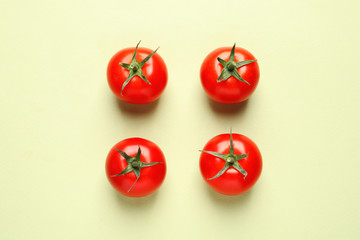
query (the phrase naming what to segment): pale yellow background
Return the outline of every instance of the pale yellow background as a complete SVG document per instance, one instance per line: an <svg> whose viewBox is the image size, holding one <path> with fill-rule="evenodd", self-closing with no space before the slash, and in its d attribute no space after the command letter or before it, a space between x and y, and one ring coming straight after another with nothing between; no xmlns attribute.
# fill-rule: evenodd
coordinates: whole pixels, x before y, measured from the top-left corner
<svg viewBox="0 0 360 240"><path fill-rule="evenodd" d="M359 52L360 6L359 1L227 1L118 1L45 1L1 1L0 30L0 88L1 130L0 147L0 239L275 239L360 239L360 234L360 177L359 140L360 104ZM262 176L251 191L239 197L226 197L213 192L203 181L198 168L199 150L213 136L228 132L232 125L234 132L245 134L254 140L262 151L264 166ZM111 147L122 139L135 136L147 138L160 146L167 158L168 170L165 182L156 194L143 199L128 199L117 194L106 180L104 167L106 155ZM114 53L123 48L135 45L141 39L141 46L154 49L160 45L159 53L167 63L169 75L168 85L159 102L146 107L132 106L118 102L109 89L106 80L106 69L108 61ZM216 47L231 46L234 42L250 51L258 58L261 71L260 85L248 102L235 106L224 106L210 102L202 89L199 79L199 68L204 57Z"/></svg>

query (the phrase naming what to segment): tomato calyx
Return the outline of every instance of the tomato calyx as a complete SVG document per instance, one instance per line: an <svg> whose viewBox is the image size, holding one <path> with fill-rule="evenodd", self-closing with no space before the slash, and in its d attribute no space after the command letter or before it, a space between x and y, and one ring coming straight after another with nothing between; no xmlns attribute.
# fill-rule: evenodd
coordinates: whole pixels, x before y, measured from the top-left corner
<svg viewBox="0 0 360 240"><path fill-rule="evenodd" d="M249 64L253 62L257 61L257 59L253 60L246 60L238 62L235 62L234 58L235 54L235 48L236 44L234 44L232 48L228 62L224 60L219 57L217 57L217 59L223 67L223 69L217 80L218 83L226 80L230 77L232 76L236 78L238 80L244 82L249 85L251 84L244 80L238 72L237 69L241 67Z"/></svg>
<svg viewBox="0 0 360 240"><path fill-rule="evenodd" d="M120 150L116 148L114 149L119 152L122 157L124 157L128 165L124 170L119 173L110 177L114 177L127 174L127 173L134 172L134 175L135 173L137 179L135 181L128 191L129 193L134 186L140 177L141 171L142 168L152 166L157 164L161 164L163 162L156 162L148 163L142 162L140 158L141 154L141 149L139 145L137 154L133 157L132 157L128 155L123 151Z"/></svg>
<svg viewBox="0 0 360 240"><path fill-rule="evenodd" d="M218 152L199 150L202 152L207 153L216 157L220 158L225 161L225 166L214 176L210 178L208 178L208 180L212 180L219 177L223 174L231 167L232 167L238 171L243 175L245 180L247 173L242 167L239 163L238 161L247 157L249 155L247 154L243 154L237 155L234 153L233 142L232 134L232 130L230 130L230 149L228 154L218 153Z"/></svg>
<svg viewBox="0 0 360 240"><path fill-rule="evenodd" d="M150 85L152 85L143 73L142 70L141 70L144 65L156 52L159 48L159 47L144 59L140 62L137 62L136 57L137 48L141 41L139 41L135 48L135 50L131 60L131 62L130 64L124 63L119 63L120 65L129 71L129 74L127 78L123 84L122 87L121 91L121 95L123 95L123 91L126 86L134 76L138 76L143 80Z"/></svg>

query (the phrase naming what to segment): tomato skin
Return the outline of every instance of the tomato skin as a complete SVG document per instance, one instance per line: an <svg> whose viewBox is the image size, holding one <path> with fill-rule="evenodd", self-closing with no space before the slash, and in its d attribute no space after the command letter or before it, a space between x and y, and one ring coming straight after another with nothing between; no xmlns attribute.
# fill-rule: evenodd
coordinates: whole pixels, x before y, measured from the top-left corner
<svg viewBox="0 0 360 240"><path fill-rule="evenodd" d="M218 83L217 80L222 71L223 67L217 59L219 57L227 61L228 61L232 47L221 47L209 53L202 63L200 71L200 76L202 85L207 95L216 102L227 104L239 103L248 99L255 90L258 84L260 75L259 66L257 62L250 63L237 69L239 73L250 85L247 84L238 80L232 76L226 80ZM255 58L250 52L243 48L237 47L235 49L235 61L237 62L247 60L254 60Z"/></svg>
<svg viewBox="0 0 360 240"><path fill-rule="evenodd" d="M129 75L129 71L120 65L119 63L130 63L135 50L135 47L130 48L126 48L119 51L110 59L107 69L107 77L109 86L115 95L121 100L129 103L138 104L145 104L153 102L158 99L164 90L167 84L167 68L165 62L158 53L155 53L145 64L142 68L143 73L152 85L147 83L138 76L134 76L129 83L123 90L123 95L121 95L121 91L123 84ZM138 47L136 56L137 62L141 61L153 52L153 50L146 48Z"/></svg>
<svg viewBox="0 0 360 240"><path fill-rule="evenodd" d="M243 175L238 171L231 167L223 174L217 178L210 180L207 179L216 175L225 165L225 161L219 158L203 152L200 156L200 169L202 176L207 184L216 191L225 195L238 195L247 192L256 182L260 176L262 169L262 159L260 151L254 142L246 136L239 134L232 134L233 138L234 154L249 154L246 158L238 161L240 164L248 174L245 179ZM208 151L212 151L225 154L229 154L230 144L229 145L230 138L230 134L221 134L209 140L204 147L203 150Z"/></svg>
<svg viewBox="0 0 360 240"><path fill-rule="evenodd" d="M141 138L128 138L117 143L110 151L106 160L106 174L109 181L114 188L120 193L129 197L144 197L156 191L162 184L165 178L166 172L166 163L164 155L159 147L154 143L148 140ZM112 176L117 174L124 170L128 164L115 148L125 152L130 156L135 156L139 146L141 149L141 161L146 163L161 162L161 164L157 164L149 167L145 167L141 169L141 173L139 178L132 189L128 191L137 179L134 172L130 172L124 175L112 177Z"/></svg>

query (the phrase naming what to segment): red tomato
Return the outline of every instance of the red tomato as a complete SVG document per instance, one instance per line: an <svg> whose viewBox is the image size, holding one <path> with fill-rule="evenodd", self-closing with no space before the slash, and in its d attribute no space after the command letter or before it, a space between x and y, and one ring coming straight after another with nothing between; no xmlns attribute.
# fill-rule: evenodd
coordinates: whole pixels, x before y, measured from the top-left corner
<svg viewBox="0 0 360 240"><path fill-rule="evenodd" d="M117 143L110 151L107 157L106 164L106 172L108 179L114 188L123 195L130 197L142 197L151 194L160 187L165 177L166 171L166 163L165 158L160 148L152 142L148 140L140 138L128 138Z"/></svg>
<svg viewBox="0 0 360 240"><path fill-rule="evenodd" d="M240 134L230 134L232 133L218 135L207 142L202 151L200 158L200 168L202 176L208 185L218 192L225 195L236 195L241 194L249 190L257 181L262 171L262 158L259 149L252 140L245 136Z"/></svg>
<svg viewBox="0 0 360 240"><path fill-rule="evenodd" d="M113 56L108 64L107 73L108 84L115 95L120 99L128 103L143 104L150 103L158 99L165 88L167 83L167 69L165 63L158 53L156 53L157 49L154 51L148 48L138 47L139 43L135 48L130 48L122 49Z"/></svg>
<svg viewBox="0 0 360 240"><path fill-rule="evenodd" d="M228 104L238 103L248 99L255 90L257 86L260 76L258 63L254 56L248 51L242 48L236 47L236 49L234 44L233 48L229 47L225 47L219 48L213 51L206 57L201 66L200 75L202 85L205 91L210 98L217 102Z"/></svg>

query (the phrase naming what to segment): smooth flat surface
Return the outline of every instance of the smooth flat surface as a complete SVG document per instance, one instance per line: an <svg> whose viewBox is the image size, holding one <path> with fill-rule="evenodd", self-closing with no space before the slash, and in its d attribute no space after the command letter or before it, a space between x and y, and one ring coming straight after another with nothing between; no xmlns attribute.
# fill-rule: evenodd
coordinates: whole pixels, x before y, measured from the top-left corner
<svg viewBox="0 0 360 240"><path fill-rule="evenodd" d="M0 92L0 155L0 239L249 239L360 239L359 136L360 108L359 49L360 1L228 1L117 1L1 1L0 30ZM198 168L199 151L212 136L228 132L231 126L234 132L245 134L257 143L263 155L264 166L262 175L254 188L246 194L238 197L227 197L215 193L204 184ZM161 147L167 159L168 171L164 184L155 195L140 199L128 199L117 194L106 180L104 167L106 155L112 146L122 139L135 136L150 139ZM131 106L117 101L108 87L106 79L106 67L111 56L122 48L133 46L141 39L141 46L154 49L160 45L159 53L167 63L169 75L168 87L159 101L148 106ZM261 74L259 86L250 100L240 105L226 106L210 102L201 88L199 73L201 62L210 51L220 46L231 46L234 42L250 51L258 58Z"/></svg>

